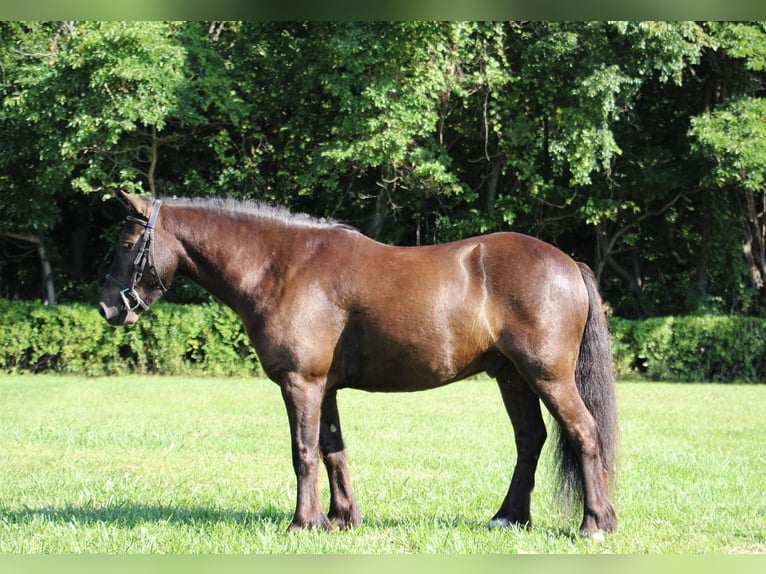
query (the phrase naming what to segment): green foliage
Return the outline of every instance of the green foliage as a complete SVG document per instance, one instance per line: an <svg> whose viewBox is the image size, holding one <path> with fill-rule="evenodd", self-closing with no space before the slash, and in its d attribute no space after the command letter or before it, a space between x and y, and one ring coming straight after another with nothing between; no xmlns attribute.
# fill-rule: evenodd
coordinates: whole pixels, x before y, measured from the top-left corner
<svg viewBox="0 0 766 574"><path fill-rule="evenodd" d="M157 304L135 325L128 328L115 328L107 324L92 306L76 304L47 307L33 302L12 302L0 299L0 337L4 342L0 355L0 372L53 372L95 375L138 373L174 374L203 373L211 375L245 375L259 372L259 363L239 320L229 309L219 304L191 305Z"/></svg>
<svg viewBox="0 0 766 574"><path fill-rule="evenodd" d="M631 377L640 376L655 380L766 383L766 320L752 317L720 316L657 317L640 321L611 318L610 325L612 330L615 367L619 377Z"/></svg>
<svg viewBox="0 0 766 574"><path fill-rule="evenodd" d="M55 35L45 35L46 29L18 30L15 36L25 50L8 82L4 104L6 121L40 128L38 146L45 161L40 162L41 172L32 179L43 178L54 185L49 194L66 184L85 192L107 188L136 188L136 175L149 165L150 142L146 139L150 129L162 130L171 114L177 114L179 95L184 79L184 51L172 38L174 26L158 22L82 22L60 24Z"/></svg>
<svg viewBox="0 0 766 574"><path fill-rule="evenodd" d="M700 116L692 120L692 133L695 137L695 148L714 161L714 166L707 178L707 182L711 187L724 188L733 184L741 186L747 190L760 191L766 187L766 112L766 100L759 98L742 98L732 100L708 116Z"/></svg>
<svg viewBox="0 0 766 574"><path fill-rule="evenodd" d="M99 281L110 245L105 241L117 219L93 204L119 187L158 195L229 196L266 199L294 209L342 220L385 242L403 244L440 242L509 228L544 238L592 265L617 314L635 317L702 311L712 301L724 312L763 314L766 256L754 246L764 188L764 83L766 28L763 22L624 21L424 22L336 21L302 22L0 22L0 126L4 135L4 152L0 158L0 230L42 236L70 293L88 291L73 284ZM72 225L71 213L92 213L90 226ZM0 275L0 285L21 280Z"/></svg>

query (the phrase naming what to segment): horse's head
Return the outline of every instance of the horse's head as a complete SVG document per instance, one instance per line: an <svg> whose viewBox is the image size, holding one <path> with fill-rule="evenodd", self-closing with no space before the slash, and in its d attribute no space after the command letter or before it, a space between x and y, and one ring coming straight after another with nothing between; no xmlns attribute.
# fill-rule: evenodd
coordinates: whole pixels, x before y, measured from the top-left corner
<svg viewBox="0 0 766 574"><path fill-rule="evenodd" d="M171 278L168 267L168 257L161 252L156 240L156 227L161 206L161 200L148 200L122 192L123 197L129 202L131 212L128 216L115 252L111 267L101 292L99 310L102 316L112 325L126 325L135 323L141 313L162 296Z"/></svg>

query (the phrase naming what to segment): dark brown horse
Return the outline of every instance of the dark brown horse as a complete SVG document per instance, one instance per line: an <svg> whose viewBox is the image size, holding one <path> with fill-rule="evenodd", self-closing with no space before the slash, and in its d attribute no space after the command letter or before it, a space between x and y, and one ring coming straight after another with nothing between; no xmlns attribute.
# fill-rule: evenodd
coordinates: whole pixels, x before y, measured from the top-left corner
<svg viewBox="0 0 766 574"><path fill-rule="evenodd" d="M143 199L125 194L131 210L100 298L100 313L114 325L129 324L161 296L177 276L187 277L238 312L268 376L280 386L289 417L293 463L297 481L297 503L290 529L357 526L362 518L351 486L335 395L341 387L386 392L432 389L484 371L496 379L516 436L517 461L508 491L490 525L530 525L530 497L539 456L546 436L540 400L559 422L561 471L565 483L581 493L584 511L580 534L600 538L617 526L610 496L617 428L609 333L592 272L551 245L518 233L498 233L435 246L394 248L374 241L346 226L258 204L227 200ZM329 513L324 514L319 496L318 469L320 456L327 468L331 497Z"/></svg>

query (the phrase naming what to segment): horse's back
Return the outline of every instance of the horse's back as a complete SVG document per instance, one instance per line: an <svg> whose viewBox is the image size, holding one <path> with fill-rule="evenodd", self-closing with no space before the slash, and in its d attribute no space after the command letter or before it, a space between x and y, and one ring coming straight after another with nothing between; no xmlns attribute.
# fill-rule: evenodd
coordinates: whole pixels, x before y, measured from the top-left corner
<svg viewBox="0 0 766 574"><path fill-rule="evenodd" d="M496 369L511 357L523 361L540 362L555 355L552 345L565 348L565 354L577 353L570 341L579 339L587 314L587 295L576 263L555 247L531 237L514 233L498 233L445 244L423 247L389 247L371 242L345 253L357 253L344 266L346 284L348 320L339 339L334 369L345 385L374 390L413 390L437 386L481 371Z"/></svg>

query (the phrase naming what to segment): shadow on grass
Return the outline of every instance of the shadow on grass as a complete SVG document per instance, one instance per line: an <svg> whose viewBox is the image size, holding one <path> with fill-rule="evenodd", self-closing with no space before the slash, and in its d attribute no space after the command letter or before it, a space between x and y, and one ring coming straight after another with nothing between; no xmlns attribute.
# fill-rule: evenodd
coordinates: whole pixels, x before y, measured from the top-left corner
<svg viewBox="0 0 766 574"><path fill-rule="evenodd" d="M292 519L292 513L270 507L257 511L221 509L204 506L199 507L143 504L127 501L117 501L98 506L80 506L68 505L60 507L50 506L17 510L0 509L0 523L21 525L40 521L52 524L72 524L77 526L103 524L108 524L124 528L139 527L148 523L160 523L195 526L226 524L240 528L257 528L285 532ZM462 516L442 515L393 518L374 514L364 517L361 526L357 529L335 532L352 532L369 528L375 530L410 530L425 526L436 530L481 531L489 529L487 521L479 521ZM547 531L547 535L574 543L578 538L575 529L555 528ZM513 526L496 530L509 534L526 534L544 527Z"/></svg>
<svg viewBox="0 0 766 574"><path fill-rule="evenodd" d="M573 543L580 541L577 525L573 522L571 526L555 526L545 523L535 523L531 526L525 525L511 525L504 527L490 527L490 514L484 519L478 519L460 514L455 515L439 513L428 515L418 513L412 516L391 517L374 513L369 515L363 515L362 528L369 528L383 530L410 530L423 527L435 530L469 532L496 532L498 536L518 536L525 537L539 535Z"/></svg>
<svg viewBox="0 0 766 574"><path fill-rule="evenodd" d="M80 506L68 505L60 507L51 506L18 510L0 510L0 521L10 524L20 524L38 520L55 523L93 524L108 523L130 528L151 522L158 522L195 525L227 523L245 527L259 525L271 525L275 527L286 528L293 515L274 508L268 508L256 512L221 509L209 507L191 507L167 505L150 505L131 502L115 502L98 506Z"/></svg>
<svg viewBox="0 0 766 574"><path fill-rule="evenodd" d="M61 524L86 524L109 523L128 528L152 522L175 524L207 524L228 523L244 527L270 524L276 527L287 527L292 519L292 513L270 507L260 511L252 511L221 509L204 506L197 507L166 505L151 505L126 501L124 502L112 502L97 506L93 505L80 506L68 505L60 507L50 506L17 510L0 509L0 521L9 524L21 524L39 520L46 522ZM363 518L362 527L389 529L409 527L417 523L426 523L439 528L460 528L477 529L486 528L486 523L478 522L458 516L435 515L430 517L391 518L373 515Z"/></svg>

